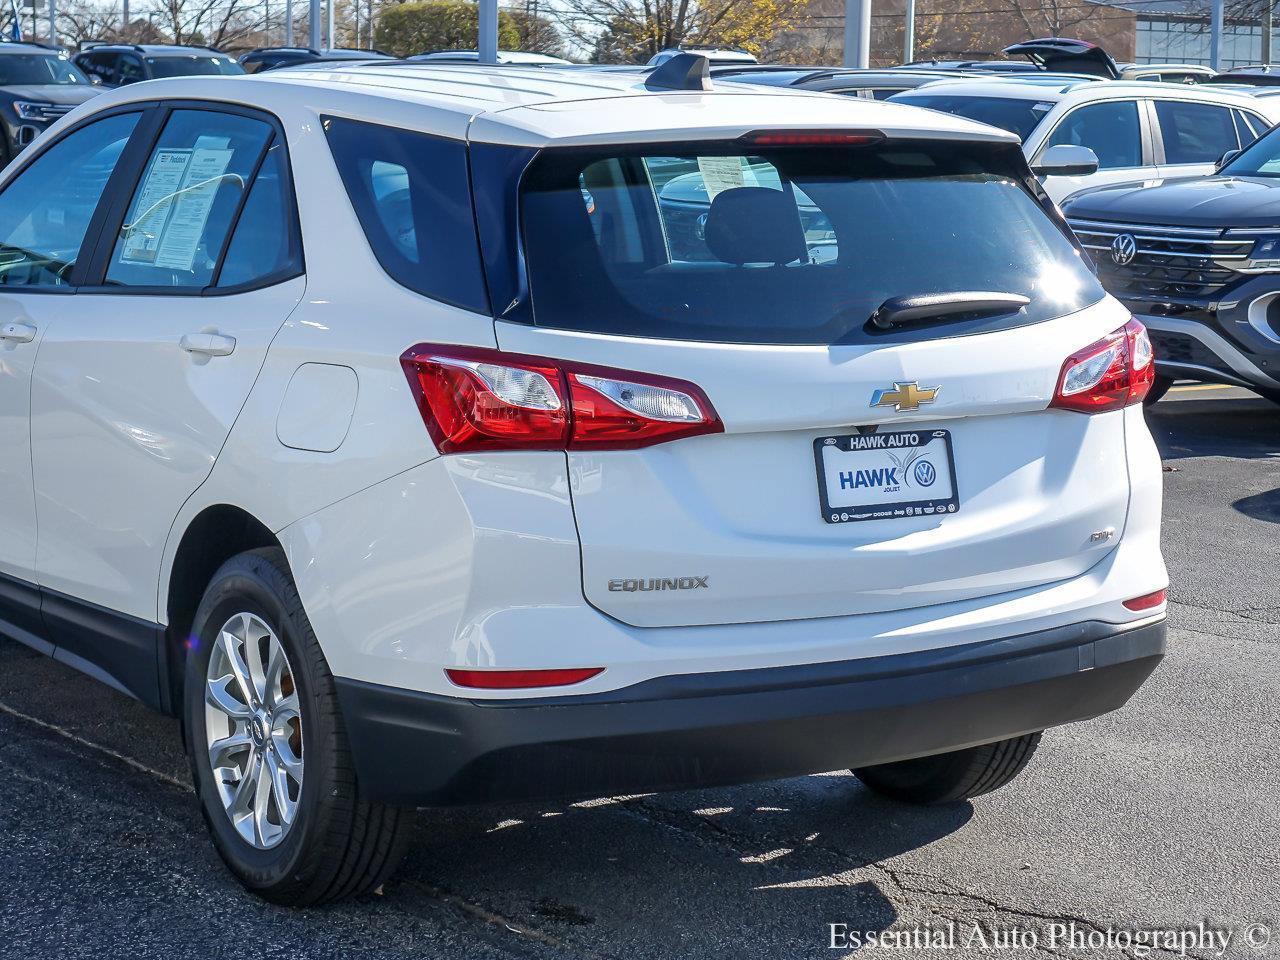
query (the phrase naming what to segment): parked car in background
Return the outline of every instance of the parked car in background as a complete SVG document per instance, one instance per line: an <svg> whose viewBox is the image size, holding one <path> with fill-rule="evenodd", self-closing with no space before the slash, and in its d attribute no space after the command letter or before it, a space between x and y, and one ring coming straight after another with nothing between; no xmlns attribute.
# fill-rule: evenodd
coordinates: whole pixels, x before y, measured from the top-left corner
<svg viewBox="0 0 1280 960"><path fill-rule="evenodd" d="M501 64L509 64L525 66L559 66L572 65L572 61L563 58L545 54L523 51L499 50L497 54L497 62ZM411 62L479 62L479 53L475 50L433 50L404 58Z"/></svg>
<svg viewBox="0 0 1280 960"><path fill-rule="evenodd" d="M33 43L3 42L0 46L0 120L3 124L3 136L0 140L0 166L6 164L54 122L76 106L97 95L100 91L82 71L61 51Z"/></svg>
<svg viewBox="0 0 1280 960"><path fill-rule="evenodd" d="M681 53L692 53L706 58L711 65L758 64L757 58L747 51L740 49L690 44L663 50L651 57L647 64L652 67L659 66Z"/></svg>
<svg viewBox="0 0 1280 960"><path fill-rule="evenodd" d="M273 47L256 49L241 56L239 62L245 73L254 73L286 67L304 65L330 63L336 64L367 60L394 60L393 55L374 50L352 50L336 48L322 51L317 49L297 47Z"/></svg>
<svg viewBox="0 0 1280 960"><path fill-rule="evenodd" d="M952 72L917 70L862 70L851 68L813 67L784 67L749 66L712 67L711 74L713 81L793 88L835 93L872 99L886 99L894 95L935 81L955 78L956 74Z"/></svg>
<svg viewBox="0 0 1280 960"><path fill-rule="evenodd" d="M1138 64L1126 63L1120 65L1120 78L1128 80L1192 84L1207 82L1218 74L1210 67L1191 64L1167 63Z"/></svg>
<svg viewBox="0 0 1280 960"><path fill-rule="evenodd" d="M231 56L211 48L165 45L101 44L75 55L74 60L78 67L105 87L111 88L145 80L186 76L230 76L244 74L244 70Z"/></svg>
<svg viewBox="0 0 1280 960"><path fill-rule="evenodd" d="M911 71L920 70L936 72L940 71L948 73L980 73L1021 74L1037 72L1040 68L1028 61L996 60L933 60L915 61L886 69L898 71Z"/></svg>
<svg viewBox="0 0 1280 960"><path fill-rule="evenodd" d="M998 126L1018 135L1032 168L1044 176L1045 189L1056 202L1086 187L1156 178L1211 174L1222 154L1248 145L1280 119L1280 104L1209 86L1117 81L1099 83L1077 80L1048 85L1011 78L945 81L893 97L892 101L939 110ZM1058 158L1079 153L1079 147L1092 152L1098 167L1092 172L1067 172Z"/></svg>
<svg viewBox="0 0 1280 960"><path fill-rule="evenodd" d="M1280 86L1280 66L1257 65L1232 68L1204 81L1205 83L1214 84L1248 85L1262 87Z"/></svg>
<svg viewBox="0 0 1280 960"><path fill-rule="evenodd" d="M871 790L904 803L955 803L1007 785L1029 764L1045 730L1119 709L1164 657L1167 573L1160 553L1161 461L1138 405L1154 375L1147 332L1096 281L1065 222L1044 201L1012 134L953 116L853 98L706 84L705 59L687 55L645 75L397 63L157 81L117 90L37 143L0 180L0 631L182 719L196 801L219 855L245 887L277 903L314 904L376 889L397 865L415 807L522 800L552 803L852 769ZM698 175L711 199L700 243L673 254L654 179ZM809 228L826 224L828 253L815 258Z"/></svg>
<svg viewBox="0 0 1280 960"><path fill-rule="evenodd" d="M1068 38L1044 38L1017 43L1004 48L1002 52L1005 57L1024 56L1039 70L1093 75L1109 79L1118 79L1122 76L1119 66L1105 50L1096 44Z"/></svg>
<svg viewBox="0 0 1280 960"><path fill-rule="evenodd" d="M1155 401L1177 377L1242 385L1280 403L1280 130L1275 130L1232 158L1214 176L1169 180L1084 191L1064 205L1064 212L1083 245L1091 251L1104 286L1148 326L1156 348L1158 378L1148 398Z"/></svg>

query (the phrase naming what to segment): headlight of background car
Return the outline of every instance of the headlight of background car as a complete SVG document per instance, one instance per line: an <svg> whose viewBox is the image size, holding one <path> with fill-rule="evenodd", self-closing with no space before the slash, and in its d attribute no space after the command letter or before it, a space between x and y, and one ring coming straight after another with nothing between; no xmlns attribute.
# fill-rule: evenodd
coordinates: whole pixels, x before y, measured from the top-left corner
<svg viewBox="0 0 1280 960"><path fill-rule="evenodd" d="M53 104L40 102L14 101L13 106L17 115L20 119L32 121L45 121L50 118L45 112L47 108L53 107Z"/></svg>
<svg viewBox="0 0 1280 960"><path fill-rule="evenodd" d="M1218 265L1241 273L1280 273L1280 233L1256 236L1246 260L1217 260ZM1243 242L1245 237L1233 237L1228 232L1227 239Z"/></svg>

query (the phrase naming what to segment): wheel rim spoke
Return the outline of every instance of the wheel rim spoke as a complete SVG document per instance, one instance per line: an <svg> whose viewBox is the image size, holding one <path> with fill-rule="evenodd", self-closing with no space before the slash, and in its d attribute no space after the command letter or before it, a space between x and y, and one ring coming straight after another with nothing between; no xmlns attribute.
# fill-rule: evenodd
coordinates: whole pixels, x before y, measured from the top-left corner
<svg viewBox="0 0 1280 960"><path fill-rule="evenodd" d="M209 681L206 685L206 703L216 708L234 720L247 721L252 715L252 711L248 704L235 697L229 688L233 684L239 684L233 674L226 675Z"/></svg>
<svg viewBox="0 0 1280 960"><path fill-rule="evenodd" d="M205 704L206 746L218 793L232 826L245 841L262 850L280 844L296 818L302 790L304 769L301 704L288 656L278 637L266 622L254 614L241 613L229 618L217 635L206 674Z"/></svg>

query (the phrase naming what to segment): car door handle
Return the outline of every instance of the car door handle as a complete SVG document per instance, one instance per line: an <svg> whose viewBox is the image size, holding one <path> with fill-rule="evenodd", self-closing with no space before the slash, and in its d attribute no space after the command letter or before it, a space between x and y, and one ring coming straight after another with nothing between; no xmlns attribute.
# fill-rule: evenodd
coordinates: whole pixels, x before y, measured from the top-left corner
<svg viewBox="0 0 1280 960"><path fill-rule="evenodd" d="M183 335L179 344L183 350L193 354L214 357L227 356L233 353L237 341L232 337L215 334L200 333Z"/></svg>
<svg viewBox="0 0 1280 960"><path fill-rule="evenodd" d="M34 340L37 330L34 326L17 322L9 322L0 327L0 340L4 340L19 343L28 343Z"/></svg>

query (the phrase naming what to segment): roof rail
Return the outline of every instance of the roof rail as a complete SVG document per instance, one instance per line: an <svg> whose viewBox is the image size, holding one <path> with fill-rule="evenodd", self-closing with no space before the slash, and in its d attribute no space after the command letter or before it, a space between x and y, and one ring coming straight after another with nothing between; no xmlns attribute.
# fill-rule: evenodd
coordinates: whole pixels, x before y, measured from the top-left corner
<svg viewBox="0 0 1280 960"><path fill-rule="evenodd" d="M652 71L645 80L646 88L657 90L675 90L708 91L713 89L710 78L709 62L706 57L692 53L682 52L672 57Z"/></svg>

